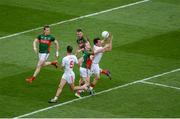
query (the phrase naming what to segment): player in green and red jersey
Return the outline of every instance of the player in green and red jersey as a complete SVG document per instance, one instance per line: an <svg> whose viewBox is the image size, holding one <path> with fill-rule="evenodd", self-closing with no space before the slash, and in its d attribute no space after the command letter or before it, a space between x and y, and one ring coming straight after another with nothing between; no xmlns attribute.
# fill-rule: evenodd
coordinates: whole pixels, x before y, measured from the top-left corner
<svg viewBox="0 0 180 119"><path fill-rule="evenodd" d="M85 38L82 30L83 29L77 29L76 31L77 39L78 49L84 48L85 44L85 43L89 42L89 40L86 36Z"/></svg>
<svg viewBox="0 0 180 119"><path fill-rule="evenodd" d="M89 44L88 43L84 43L86 44L79 50L78 50L77 54L78 53L82 52L83 56L82 58L82 62L80 68L80 77L79 84L82 85L87 84L85 85L90 86L90 79L91 73L90 68L91 70L92 57L94 54L91 50L91 48ZM75 94L75 96L80 97L81 97L81 94L82 90L78 90Z"/></svg>
<svg viewBox="0 0 180 119"><path fill-rule="evenodd" d="M34 52L38 54L39 56L39 60L34 73L31 77L26 79L26 80L28 83L32 83L33 79L34 81L37 75L38 75L40 71L43 66L51 65L55 65L53 66L57 67L57 60L52 62L48 62L47 60L50 52L50 47L52 42L54 42L56 50L56 57L58 60L59 54L59 45L57 40L51 35L50 34L50 27L48 26L44 26L43 30L43 34L39 35L38 36L35 40L34 39L33 46ZM38 43L39 47L37 49L37 45Z"/></svg>

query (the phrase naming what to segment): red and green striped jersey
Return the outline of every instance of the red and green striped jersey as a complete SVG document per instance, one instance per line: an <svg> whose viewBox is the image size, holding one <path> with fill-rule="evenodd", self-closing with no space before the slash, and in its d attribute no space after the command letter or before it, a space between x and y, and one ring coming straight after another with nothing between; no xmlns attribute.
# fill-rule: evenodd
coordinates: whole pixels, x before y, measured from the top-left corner
<svg viewBox="0 0 180 119"><path fill-rule="evenodd" d="M83 38L77 38L77 43L79 46L79 48L84 48L85 44L88 40L88 38L87 38L81 37Z"/></svg>
<svg viewBox="0 0 180 119"><path fill-rule="evenodd" d="M92 60L90 59L90 55L94 55L93 54L92 52L89 52L85 50L83 52L83 61L81 67L89 69L91 68Z"/></svg>
<svg viewBox="0 0 180 119"><path fill-rule="evenodd" d="M49 53L50 52L50 48L51 42L52 42L56 39L51 35L46 35L42 34L37 37L37 38L39 41L39 53Z"/></svg>

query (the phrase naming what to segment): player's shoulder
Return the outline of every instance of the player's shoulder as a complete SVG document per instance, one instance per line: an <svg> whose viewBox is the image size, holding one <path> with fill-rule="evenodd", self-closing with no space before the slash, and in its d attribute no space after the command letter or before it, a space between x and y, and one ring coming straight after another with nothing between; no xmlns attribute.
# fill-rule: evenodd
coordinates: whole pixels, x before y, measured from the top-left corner
<svg viewBox="0 0 180 119"><path fill-rule="evenodd" d="M49 37L55 37L51 34L49 34Z"/></svg>
<svg viewBox="0 0 180 119"><path fill-rule="evenodd" d="M93 48L94 50L98 48L98 46L94 45Z"/></svg>
<svg viewBox="0 0 180 119"><path fill-rule="evenodd" d="M62 61L66 61L68 58L68 56L64 56L66 57L63 57Z"/></svg>
<svg viewBox="0 0 180 119"><path fill-rule="evenodd" d="M78 58L74 55L72 55L70 56L74 59L76 59Z"/></svg>
<svg viewBox="0 0 180 119"><path fill-rule="evenodd" d="M100 48L104 48L101 46L94 45L93 49L94 48L98 48L96 49Z"/></svg>
<svg viewBox="0 0 180 119"><path fill-rule="evenodd" d="M50 36L49 34L50 39L54 41L55 39L55 37L54 36L50 34Z"/></svg>
<svg viewBox="0 0 180 119"><path fill-rule="evenodd" d="M42 38L43 36L43 34L39 34L38 36L37 34L37 38Z"/></svg>

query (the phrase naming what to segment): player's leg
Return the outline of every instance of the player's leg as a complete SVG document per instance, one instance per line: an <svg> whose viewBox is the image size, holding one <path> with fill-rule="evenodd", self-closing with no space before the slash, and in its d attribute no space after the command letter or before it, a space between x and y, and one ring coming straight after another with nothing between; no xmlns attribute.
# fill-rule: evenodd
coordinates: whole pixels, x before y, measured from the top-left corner
<svg viewBox="0 0 180 119"><path fill-rule="evenodd" d="M78 90L75 92L75 96L79 98L81 98L81 96L84 91L85 90ZM82 79L82 77L80 77L79 84L79 86L83 86L85 83Z"/></svg>
<svg viewBox="0 0 180 119"><path fill-rule="evenodd" d="M85 74L81 75L83 80L85 83L85 84L87 87L86 91L87 91L92 95L94 95L94 91L93 91L91 87L90 89L90 81L91 71L88 69L84 68L84 73Z"/></svg>
<svg viewBox="0 0 180 119"><path fill-rule="evenodd" d="M91 67L92 73L93 73L95 77L93 81L90 85L90 88L93 89L97 83L100 78L100 71L99 64L92 64L92 69Z"/></svg>
<svg viewBox="0 0 180 119"><path fill-rule="evenodd" d="M101 69L100 67L100 73L106 75L108 78L109 76L110 81L112 78L110 71L106 69Z"/></svg>
<svg viewBox="0 0 180 119"><path fill-rule="evenodd" d="M62 78L57 90L56 93L55 97L48 102L51 103L56 103L58 99L62 92L64 85L65 87L66 81L64 78Z"/></svg>
<svg viewBox="0 0 180 119"><path fill-rule="evenodd" d="M93 81L90 85L90 88L93 89L97 83L100 78L100 75L98 74L94 74L95 77Z"/></svg>
<svg viewBox="0 0 180 119"><path fill-rule="evenodd" d="M80 67L80 71L81 83L83 82L84 83L89 84L90 82L90 70L86 68Z"/></svg>
<svg viewBox="0 0 180 119"><path fill-rule="evenodd" d="M80 75L81 79L80 84L82 85L79 85L83 87L84 85L87 89L86 90L90 92L93 92L90 90L90 70L89 70L85 68L80 67ZM77 90L75 94L76 97L81 97L81 95L84 90ZM92 94L94 93L90 93Z"/></svg>
<svg viewBox="0 0 180 119"><path fill-rule="evenodd" d="M58 67L57 64L57 60L51 62L47 61L47 60L49 56L49 55L48 53L45 57L46 61L43 65L44 66L52 65L56 67L57 68Z"/></svg>
<svg viewBox="0 0 180 119"><path fill-rule="evenodd" d="M32 83L33 79L34 81L36 77L40 72L40 71L43 66L48 66L46 65L53 64L51 65L56 64L54 63L56 62L46 62L49 56L49 54L45 53L39 53L39 60L34 73L32 77L26 79L26 80L28 83ZM57 64L57 61L56 63Z"/></svg>
<svg viewBox="0 0 180 119"><path fill-rule="evenodd" d="M45 60L40 60L37 66L33 75L33 77L36 77L39 73L45 62Z"/></svg>
<svg viewBox="0 0 180 119"><path fill-rule="evenodd" d="M80 73L79 86L82 86L86 83L83 81L82 72L82 68L80 67L79 69ZM82 92L84 92L84 90L76 90L75 95L76 97L81 98Z"/></svg>
<svg viewBox="0 0 180 119"><path fill-rule="evenodd" d="M36 76L39 74L41 69L45 62L45 60L41 59L38 61L38 63L34 73L32 77L26 79L26 80L28 83L32 83L33 80L35 80Z"/></svg>
<svg viewBox="0 0 180 119"><path fill-rule="evenodd" d="M71 83L70 86L71 90L75 91L80 90L87 90L87 85L85 84L82 86L75 86L74 83Z"/></svg>
<svg viewBox="0 0 180 119"><path fill-rule="evenodd" d="M51 61L53 62L46 61L43 66L46 66L51 65L55 66L56 69L58 67L57 62L58 61Z"/></svg>
<svg viewBox="0 0 180 119"><path fill-rule="evenodd" d="M31 76L31 77L26 79L26 80L28 83L32 83L33 79L34 81L37 75L38 75L40 71L47 59L49 55L50 54L44 53L40 53L38 54L39 56L39 60L35 70L33 76Z"/></svg>

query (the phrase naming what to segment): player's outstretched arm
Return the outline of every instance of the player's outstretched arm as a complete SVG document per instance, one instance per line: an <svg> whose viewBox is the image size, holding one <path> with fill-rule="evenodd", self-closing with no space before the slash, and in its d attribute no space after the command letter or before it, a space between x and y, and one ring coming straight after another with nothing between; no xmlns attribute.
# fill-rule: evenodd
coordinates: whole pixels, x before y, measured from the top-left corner
<svg viewBox="0 0 180 119"><path fill-rule="evenodd" d="M35 53L38 53L37 45L38 41L37 37L33 42L33 49Z"/></svg>
<svg viewBox="0 0 180 119"><path fill-rule="evenodd" d="M113 38L112 34L110 32L108 38L105 38L101 40L101 41L102 46L106 46L105 45L110 43L110 40L114 39Z"/></svg>
<svg viewBox="0 0 180 119"><path fill-rule="evenodd" d="M85 49L83 48L79 49L78 49L75 54L75 56L76 56Z"/></svg>
<svg viewBox="0 0 180 119"><path fill-rule="evenodd" d="M57 40L54 41L56 51L56 55L55 55L58 60L59 56L59 44Z"/></svg>
<svg viewBox="0 0 180 119"><path fill-rule="evenodd" d="M111 35L108 37L109 43L104 46L104 51L106 52L107 51L111 51L112 49L112 42L113 36Z"/></svg>

